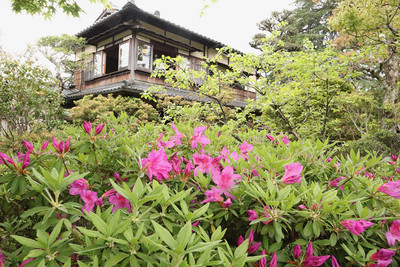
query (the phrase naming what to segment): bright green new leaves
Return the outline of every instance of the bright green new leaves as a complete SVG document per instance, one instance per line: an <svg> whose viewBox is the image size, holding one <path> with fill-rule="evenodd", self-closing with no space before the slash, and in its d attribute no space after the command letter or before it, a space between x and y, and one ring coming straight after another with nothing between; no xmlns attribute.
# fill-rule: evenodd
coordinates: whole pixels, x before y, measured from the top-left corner
<svg viewBox="0 0 400 267"><path fill-rule="evenodd" d="M40 125L40 130L46 129L50 130L60 123L59 119L64 115L64 111L61 107L62 98L55 89L55 82L50 71L39 66L30 59L24 58L16 58L8 55L0 49L0 120L3 122L0 128L3 135L10 139L15 138L15 135L35 130L35 126Z"/></svg>

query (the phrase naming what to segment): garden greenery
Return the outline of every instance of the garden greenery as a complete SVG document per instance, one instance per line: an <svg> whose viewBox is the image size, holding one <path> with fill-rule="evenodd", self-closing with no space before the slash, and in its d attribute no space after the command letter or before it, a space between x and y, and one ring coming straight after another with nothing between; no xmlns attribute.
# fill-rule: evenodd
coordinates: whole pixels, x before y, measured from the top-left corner
<svg viewBox="0 0 400 267"><path fill-rule="evenodd" d="M399 161L397 156L384 157L371 153L363 157L352 151L348 156L336 156L332 145L327 142L302 140L291 141L287 136L237 127L204 125L194 121L176 121L163 125L145 124L131 132L126 113L117 118L112 115L104 123L96 124L86 121L77 127L68 126L51 139L33 144L24 140L24 150L16 154L0 153L0 197L1 266L264 266L389 266L397 266L400 219Z"/></svg>

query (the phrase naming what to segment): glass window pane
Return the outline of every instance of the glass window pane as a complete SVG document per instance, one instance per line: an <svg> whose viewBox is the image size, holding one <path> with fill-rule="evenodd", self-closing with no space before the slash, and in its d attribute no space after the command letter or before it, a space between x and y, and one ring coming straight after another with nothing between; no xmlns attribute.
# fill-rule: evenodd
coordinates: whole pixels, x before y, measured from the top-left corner
<svg viewBox="0 0 400 267"><path fill-rule="evenodd" d="M129 53L129 42L125 42L125 43L120 44L119 49L119 68L121 68L128 67Z"/></svg>
<svg viewBox="0 0 400 267"><path fill-rule="evenodd" d="M103 70L102 57L102 52L96 52L94 56L94 76L96 77L102 75L103 73L102 68Z"/></svg>
<svg viewBox="0 0 400 267"><path fill-rule="evenodd" d="M151 63L151 46L148 44L141 42L140 41L138 45L137 62L137 66L143 68L150 69Z"/></svg>

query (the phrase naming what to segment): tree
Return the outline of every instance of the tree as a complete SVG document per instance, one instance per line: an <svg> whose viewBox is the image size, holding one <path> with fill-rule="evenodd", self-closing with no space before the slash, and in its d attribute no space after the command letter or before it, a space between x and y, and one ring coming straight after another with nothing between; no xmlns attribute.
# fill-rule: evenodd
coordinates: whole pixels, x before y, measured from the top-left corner
<svg viewBox="0 0 400 267"><path fill-rule="evenodd" d="M293 52L282 51L270 44L276 42L272 39L271 42L266 42L262 48L260 55L236 55L230 59L231 65L238 73L255 73L256 75L241 78L240 82L249 88L256 90L259 95L255 105L263 111L263 122L277 132L288 132L298 139L302 136L323 138L336 136L336 130L331 122L337 119L337 96L343 92L350 92L352 88L349 82L356 74L348 66L350 58L344 57L337 53L331 46L321 50L315 50L311 42L305 42L303 51ZM279 37L279 32L274 34Z"/></svg>
<svg viewBox="0 0 400 267"><path fill-rule="evenodd" d="M280 32L280 35L274 41L282 40L286 44L278 49L284 49L287 51L298 51L303 49L303 40L307 39L311 41L317 49L323 49L328 41L333 39L336 32L332 32L328 29L327 20L331 14L336 5L336 0L322 0L318 1L312 0L296 0L295 2L296 8L292 10L284 10L281 12L273 11L271 17L264 20L259 23L258 26L260 30L267 33L260 33L255 35L250 45L255 48L261 48L264 38L268 35L276 31Z"/></svg>
<svg viewBox="0 0 400 267"><path fill-rule="evenodd" d="M82 12L85 12L78 3L74 0L12 0L12 8L14 12L19 13L25 10L28 14L35 15L37 14L42 15L47 18L50 18L56 14L57 10L60 10L66 14L71 15L75 17L79 17ZM106 8L110 5L108 0L88 0L92 3L99 3L103 4Z"/></svg>
<svg viewBox="0 0 400 267"><path fill-rule="evenodd" d="M165 78L166 83L170 84L174 87L198 92L201 97L209 98L208 99L216 115L221 121L226 123L228 121L228 117L226 105L230 103L234 98L234 94L231 88L235 85L237 85L236 78L237 74L228 70L222 65L217 62L228 55L230 48L223 48L218 51L214 58L202 60L197 63L196 69L190 68L187 58L179 56L177 58L165 57L164 56L156 61L156 67L152 75L161 78ZM153 87L157 90L161 89L158 87Z"/></svg>
<svg viewBox="0 0 400 267"><path fill-rule="evenodd" d="M18 59L14 58L0 50L0 128L1 132L5 137L10 139L14 138L15 133L20 134L32 130L35 125L39 123L43 124L48 129L52 129L57 123L64 112L60 105L62 100L60 94L54 89L55 83L54 79L50 71L34 64L34 62L24 59Z"/></svg>
<svg viewBox="0 0 400 267"><path fill-rule="evenodd" d="M217 111L221 114L222 121L226 123L229 119L224 112L224 107L233 97L232 87L238 84L244 88L255 90L258 94L256 102L248 104L246 112L256 109L261 110L263 124L268 126L271 131L290 133L293 137L310 136L322 138L338 136L337 119L340 120L337 110L337 98L342 93L349 93L353 88L349 82L356 74L348 67L349 63L353 58L341 55L331 47L318 51L309 41L302 45L306 48L296 52L289 52L282 50L271 44L279 43L272 39L280 34L275 32L270 41L264 43L260 55L248 54L235 54L226 49L220 50L219 56L228 56L230 64L228 69L218 68L217 61L204 62L201 70L186 69L177 67L182 58L164 60L156 73L160 77L165 77L165 81L180 89L197 90L203 95L211 98L218 107ZM198 82L199 77L202 82Z"/></svg>
<svg viewBox="0 0 400 267"><path fill-rule="evenodd" d="M399 91L398 87L399 79L399 62L400 64L399 52L400 32L398 28L400 25L400 2L397 0L386 0L370 1L360 0L341 0L338 5L329 21L329 25L335 30L339 31L339 36L335 41L338 46L353 49L354 53L362 55L362 59L358 65L358 69L369 75L382 83L384 87L383 100L383 104L394 104L398 103Z"/></svg>
<svg viewBox="0 0 400 267"><path fill-rule="evenodd" d="M37 44L40 52L54 65L55 69L55 77L57 80L57 88L61 91L68 88L73 82L73 77L75 72L85 67L86 63L85 61L89 55L86 53L81 53L78 59L74 59L74 56L77 51L85 46L86 42L84 38L80 38L75 36L71 36L64 34L60 36L49 36L40 38Z"/></svg>

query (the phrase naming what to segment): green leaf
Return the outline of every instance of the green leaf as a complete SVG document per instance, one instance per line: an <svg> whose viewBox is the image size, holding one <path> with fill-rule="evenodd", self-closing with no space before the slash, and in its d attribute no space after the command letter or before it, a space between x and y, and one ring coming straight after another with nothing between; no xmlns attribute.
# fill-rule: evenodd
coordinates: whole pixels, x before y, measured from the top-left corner
<svg viewBox="0 0 400 267"><path fill-rule="evenodd" d="M321 227L318 221L314 221L312 226L313 228L313 232L316 237L319 237L321 232Z"/></svg>
<svg viewBox="0 0 400 267"><path fill-rule="evenodd" d="M121 261L129 256L128 254L124 253L119 253L113 256L109 259L106 261L105 266L106 267L110 267L115 266Z"/></svg>
<svg viewBox="0 0 400 267"><path fill-rule="evenodd" d="M32 258L35 258L41 255L46 253L46 251L41 249L32 249L34 250L30 250L27 256L25 256L24 260Z"/></svg>
<svg viewBox="0 0 400 267"><path fill-rule="evenodd" d="M192 246L186 250L186 253L201 252L209 248L211 248L217 246L220 241L213 241L209 242L202 242L195 244L197 245Z"/></svg>
<svg viewBox="0 0 400 267"><path fill-rule="evenodd" d="M61 219L54 228L50 235L50 236L47 241L48 248L49 246L50 248L52 244L56 239L59 236L63 222Z"/></svg>
<svg viewBox="0 0 400 267"><path fill-rule="evenodd" d="M107 236L107 228L108 228L106 223L102 220L100 216L93 212L85 212L89 218L90 218L94 225L102 234Z"/></svg>
<svg viewBox="0 0 400 267"><path fill-rule="evenodd" d="M330 236L330 244L331 246L335 246L337 242L337 235L334 233L333 232Z"/></svg>
<svg viewBox="0 0 400 267"><path fill-rule="evenodd" d="M42 249L46 249L40 243L35 240L29 238L21 237L23 236L12 235L13 238L18 242L23 245L28 247Z"/></svg>
<svg viewBox="0 0 400 267"><path fill-rule="evenodd" d="M308 221L303 231L303 233L305 237L309 237L311 236L313 232L313 228L312 228L313 226L311 221Z"/></svg>
<svg viewBox="0 0 400 267"><path fill-rule="evenodd" d="M168 245L168 247L172 249L172 250L176 248L177 244L176 242L170 233L170 232L154 221L152 221L153 226L155 229L155 231L160 238Z"/></svg>
<svg viewBox="0 0 400 267"><path fill-rule="evenodd" d="M179 245L180 246L184 248L186 247L190 239L192 231L192 226L191 221L188 221L185 225L179 232L177 236L177 242Z"/></svg>
<svg viewBox="0 0 400 267"><path fill-rule="evenodd" d="M31 208L23 213L21 216L23 218L25 218L33 215L40 212L47 211L48 209L52 209L53 208L42 206L38 207Z"/></svg>
<svg viewBox="0 0 400 267"><path fill-rule="evenodd" d="M235 249L234 253L234 257L235 259L239 259L241 257L248 254L247 253L249 242L247 238L240 246Z"/></svg>

